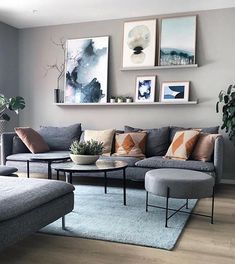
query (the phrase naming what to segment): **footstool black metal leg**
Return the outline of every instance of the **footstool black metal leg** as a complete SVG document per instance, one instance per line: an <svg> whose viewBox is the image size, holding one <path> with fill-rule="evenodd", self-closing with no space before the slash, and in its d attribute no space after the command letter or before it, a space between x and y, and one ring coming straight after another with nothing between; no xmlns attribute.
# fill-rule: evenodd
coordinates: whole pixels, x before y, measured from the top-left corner
<svg viewBox="0 0 235 264"><path fill-rule="evenodd" d="M126 205L126 168L124 168L123 171L123 203L125 207Z"/></svg>
<svg viewBox="0 0 235 264"><path fill-rule="evenodd" d="M169 195L169 190L170 192L169 187L167 187L167 191L166 204L166 208L165 223L165 227L168 227L167 223L168 225L168 209Z"/></svg>
<svg viewBox="0 0 235 264"><path fill-rule="evenodd" d="M62 229L65 230L66 230L65 223L65 216L63 216L62 219Z"/></svg>
<svg viewBox="0 0 235 264"><path fill-rule="evenodd" d="M186 199L186 209L190 208L188 206L188 199Z"/></svg>
<svg viewBox="0 0 235 264"><path fill-rule="evenodd" d="M104 175L104 193L107 194L107 173L105 170Z"/></svg>
<svg viewBox="0 0 235 264"><path fill-rule="evenodd" d="M57 170L57 180L59 180L59 170Z"/></svg>
<svg viewBox="0 0 235 264"><path fill-rule="evenodd" d="M51 161L48 161L48 179L52 179L52 175L51 166Z"/></svg>
<svg viewBox="0 0 235 264"><path fill-rule="evenodd" d="M215 186L213 187L212 200L212 204L211 219L211 224L215 223L214 222L214 202L215 190Z"/></svg>
<svg viewBox="0 0 235 264"><path fill-rule="evenodd" d="M148 212L148 191L146 191L146 212Z"/></svg>

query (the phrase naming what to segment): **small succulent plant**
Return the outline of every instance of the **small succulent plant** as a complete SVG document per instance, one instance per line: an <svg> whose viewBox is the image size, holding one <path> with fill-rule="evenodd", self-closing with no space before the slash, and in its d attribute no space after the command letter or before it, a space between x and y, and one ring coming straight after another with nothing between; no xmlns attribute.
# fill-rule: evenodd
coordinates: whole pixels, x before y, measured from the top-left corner
<svg viewBox="0 0 235 264"><path fill-rule="evenodd" d="M103 142L101 142L93 140L81 142L78 140L74 140L70 147L71 154L78 155L101 155L103 152L104 147L103 146Z"/></svg>

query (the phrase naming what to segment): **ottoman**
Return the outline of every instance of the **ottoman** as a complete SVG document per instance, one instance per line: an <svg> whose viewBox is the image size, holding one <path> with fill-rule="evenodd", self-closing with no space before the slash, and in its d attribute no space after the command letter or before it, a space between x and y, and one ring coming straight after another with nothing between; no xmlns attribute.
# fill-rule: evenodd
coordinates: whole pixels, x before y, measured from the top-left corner
<svg viewBox="0 0 235 264"><path fill-rule="evenodd" d="M18 176L12 173L14 173L18 171L18 169L14 167L4 166L5 165L0 165L0 176Z"/></svg>
<svg viewBox="0 0 235 264"><path fill-rule="evenodd" d="M164 209L166 210L165 221L165 227L167 227L168 221L172 216L179 212L190 214L198 215L208 217L211 219L211 223L213 224L214 205L214 189L215 181L213 177L208 174L202 172L189 170L179 169L157 169L149 171L145 174L146 205L146 212L148 211L148 207L154 207ZM188 210L188 199L193 199L206 198L208 197L212 197L212 204L211 215L207 215L188 212L181 210L185 207ZM156 205L152 205L148 203L148 194L151 193L158 196L166 197L166 207L161 207ZM186 199L186 203L176 210L169 208L169 198ZM174 211L170 216L169 211Z"/></svg>

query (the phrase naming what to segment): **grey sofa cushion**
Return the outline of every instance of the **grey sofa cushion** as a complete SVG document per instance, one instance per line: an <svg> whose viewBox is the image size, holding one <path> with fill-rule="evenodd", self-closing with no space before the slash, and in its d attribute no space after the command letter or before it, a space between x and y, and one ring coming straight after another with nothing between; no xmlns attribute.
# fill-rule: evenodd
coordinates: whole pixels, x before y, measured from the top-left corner
<svg viewBox="0 0 235 264"><path fill-rule="evenodd" d="M118 157L114 156L108 157L103 156L101 157L100 158L100 159L110 161L118 160L119 161L123 161L127 163L129 167L131 167L135 166L135 163L141 159L134 157Z"/></svg>
<svg viewBox="0 0 235 264"><path fill-rule="evenodd" d="M1 166L0 164L0 174L1 176L5 176L10 175L18 171L18 169L14 167L5 166Z"/></svg>
<svg viewBox="0 0 235 264"><path fill-rule="evenodd" d="M8 161L24 161L31 160L29 159L36 155L38 157L42 157L42 158L46 156L49 157L56 156L54 155L61 157L67 157L69 155L69 151L50 151L50 152L34 154L32 153L21 153L10 155L7 158Z"/></svg>
<svg viewBox="0 0 235 264"><path fill-rule="evenodd" d="M22 153L27 153L31 152L29 150L23 142L18 136L14 136L13 138L12 147L12 152L13 154Z"/></svg>
<svg viewBox="0 0 235 264"><path fill-rule="evenodd" d="M134 132L143 131L141 130L147 131L148 135L147 134L146 151L146 156L148 157L157 156L161 156L165 155L169 146L169 127L156 128L152 129L146 129L134 128L129 126L125 126L125 132Z"/></svg>
<svg viewBox="0 0 235 264"><path fill-rule="evenodd" d="M185 130L194 129L192 128L188 128L182 127L171 126L170 129L170 141L171 143L174 137L176 132L180 131ZM219 126L214 126L216 127L208 127L200 128L198 127L194 128L195 129L201 129L201 132L206 133L214 134L218 134Z"/></svg>
<svg viewBox="0 0 235 264"><path fill-rule="evenodd" d="M134 164L139 167L156 168L172 168L189 169L193 170L209 172L213 172L215 168L212 162L206 162L190 160L184 161L180 160L176 160L168 159L161 157L150 157L152 158L147 158L139 161Z"/></svg>
<svg viewBox="0 0 235 264"><path fill-rule="evenodd" d="M78 139L79 141L81 134L81 124L79 123L66 127L57 127L45 126L41 126L38 132L44 139L50 148L50 150L69 150L71 144L73 140Z"/></svg>
<svg viewBox="0 0 235 264"><path fill-rule="evenodd" d="M39 206L47 203L57 198L67 194L73 192L74 188L72 185L61 181L48 180L40 179L34 179L5 177L1 176L0 179L0 222L18 216L27 212L34 209Z"/></svg>

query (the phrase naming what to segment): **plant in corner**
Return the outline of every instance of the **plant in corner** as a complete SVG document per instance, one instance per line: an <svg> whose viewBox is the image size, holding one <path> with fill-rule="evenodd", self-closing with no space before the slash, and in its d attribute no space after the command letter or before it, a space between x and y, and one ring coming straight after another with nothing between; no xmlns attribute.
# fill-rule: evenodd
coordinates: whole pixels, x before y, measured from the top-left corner
<svg viewBox="0 0 235 264"><path fill-rule="evenodd" d="M219 104L221 103L223 104L222 109L222 124L221 129L225 129L225 132L228 133L229 139L230 140L235 144L235 93L234 88L235 90L235 85L229 85L227 91L221 90L218 97L219 97L219 101L216 104L216 111L218 114L219 110Z"/></svg>
<svg viewBox="0 0 235 264"><path fill-rule="evenodd" d="M10 121L10 117L7 113L7 111L14 111L17 115L19 112L19 110L21 110L25 108L25 101L23 97L18 96L9 98L9 99L2 94L0 94L0 133L3 133L5 129L5 125L7 121Z"/></svg>
<svg viewBox="0 0 235 264"><path fill-rule="evenodd" d="M70 147L70 152L71 150L70 156L72 160L75 164L84 165L92 164L96 162L97 161L99 157L103 152L104 147L103 146L103 142L99 142L94 140L83 142L79 142L79 140L74 140L76 141L73 141Z"/></svg>

